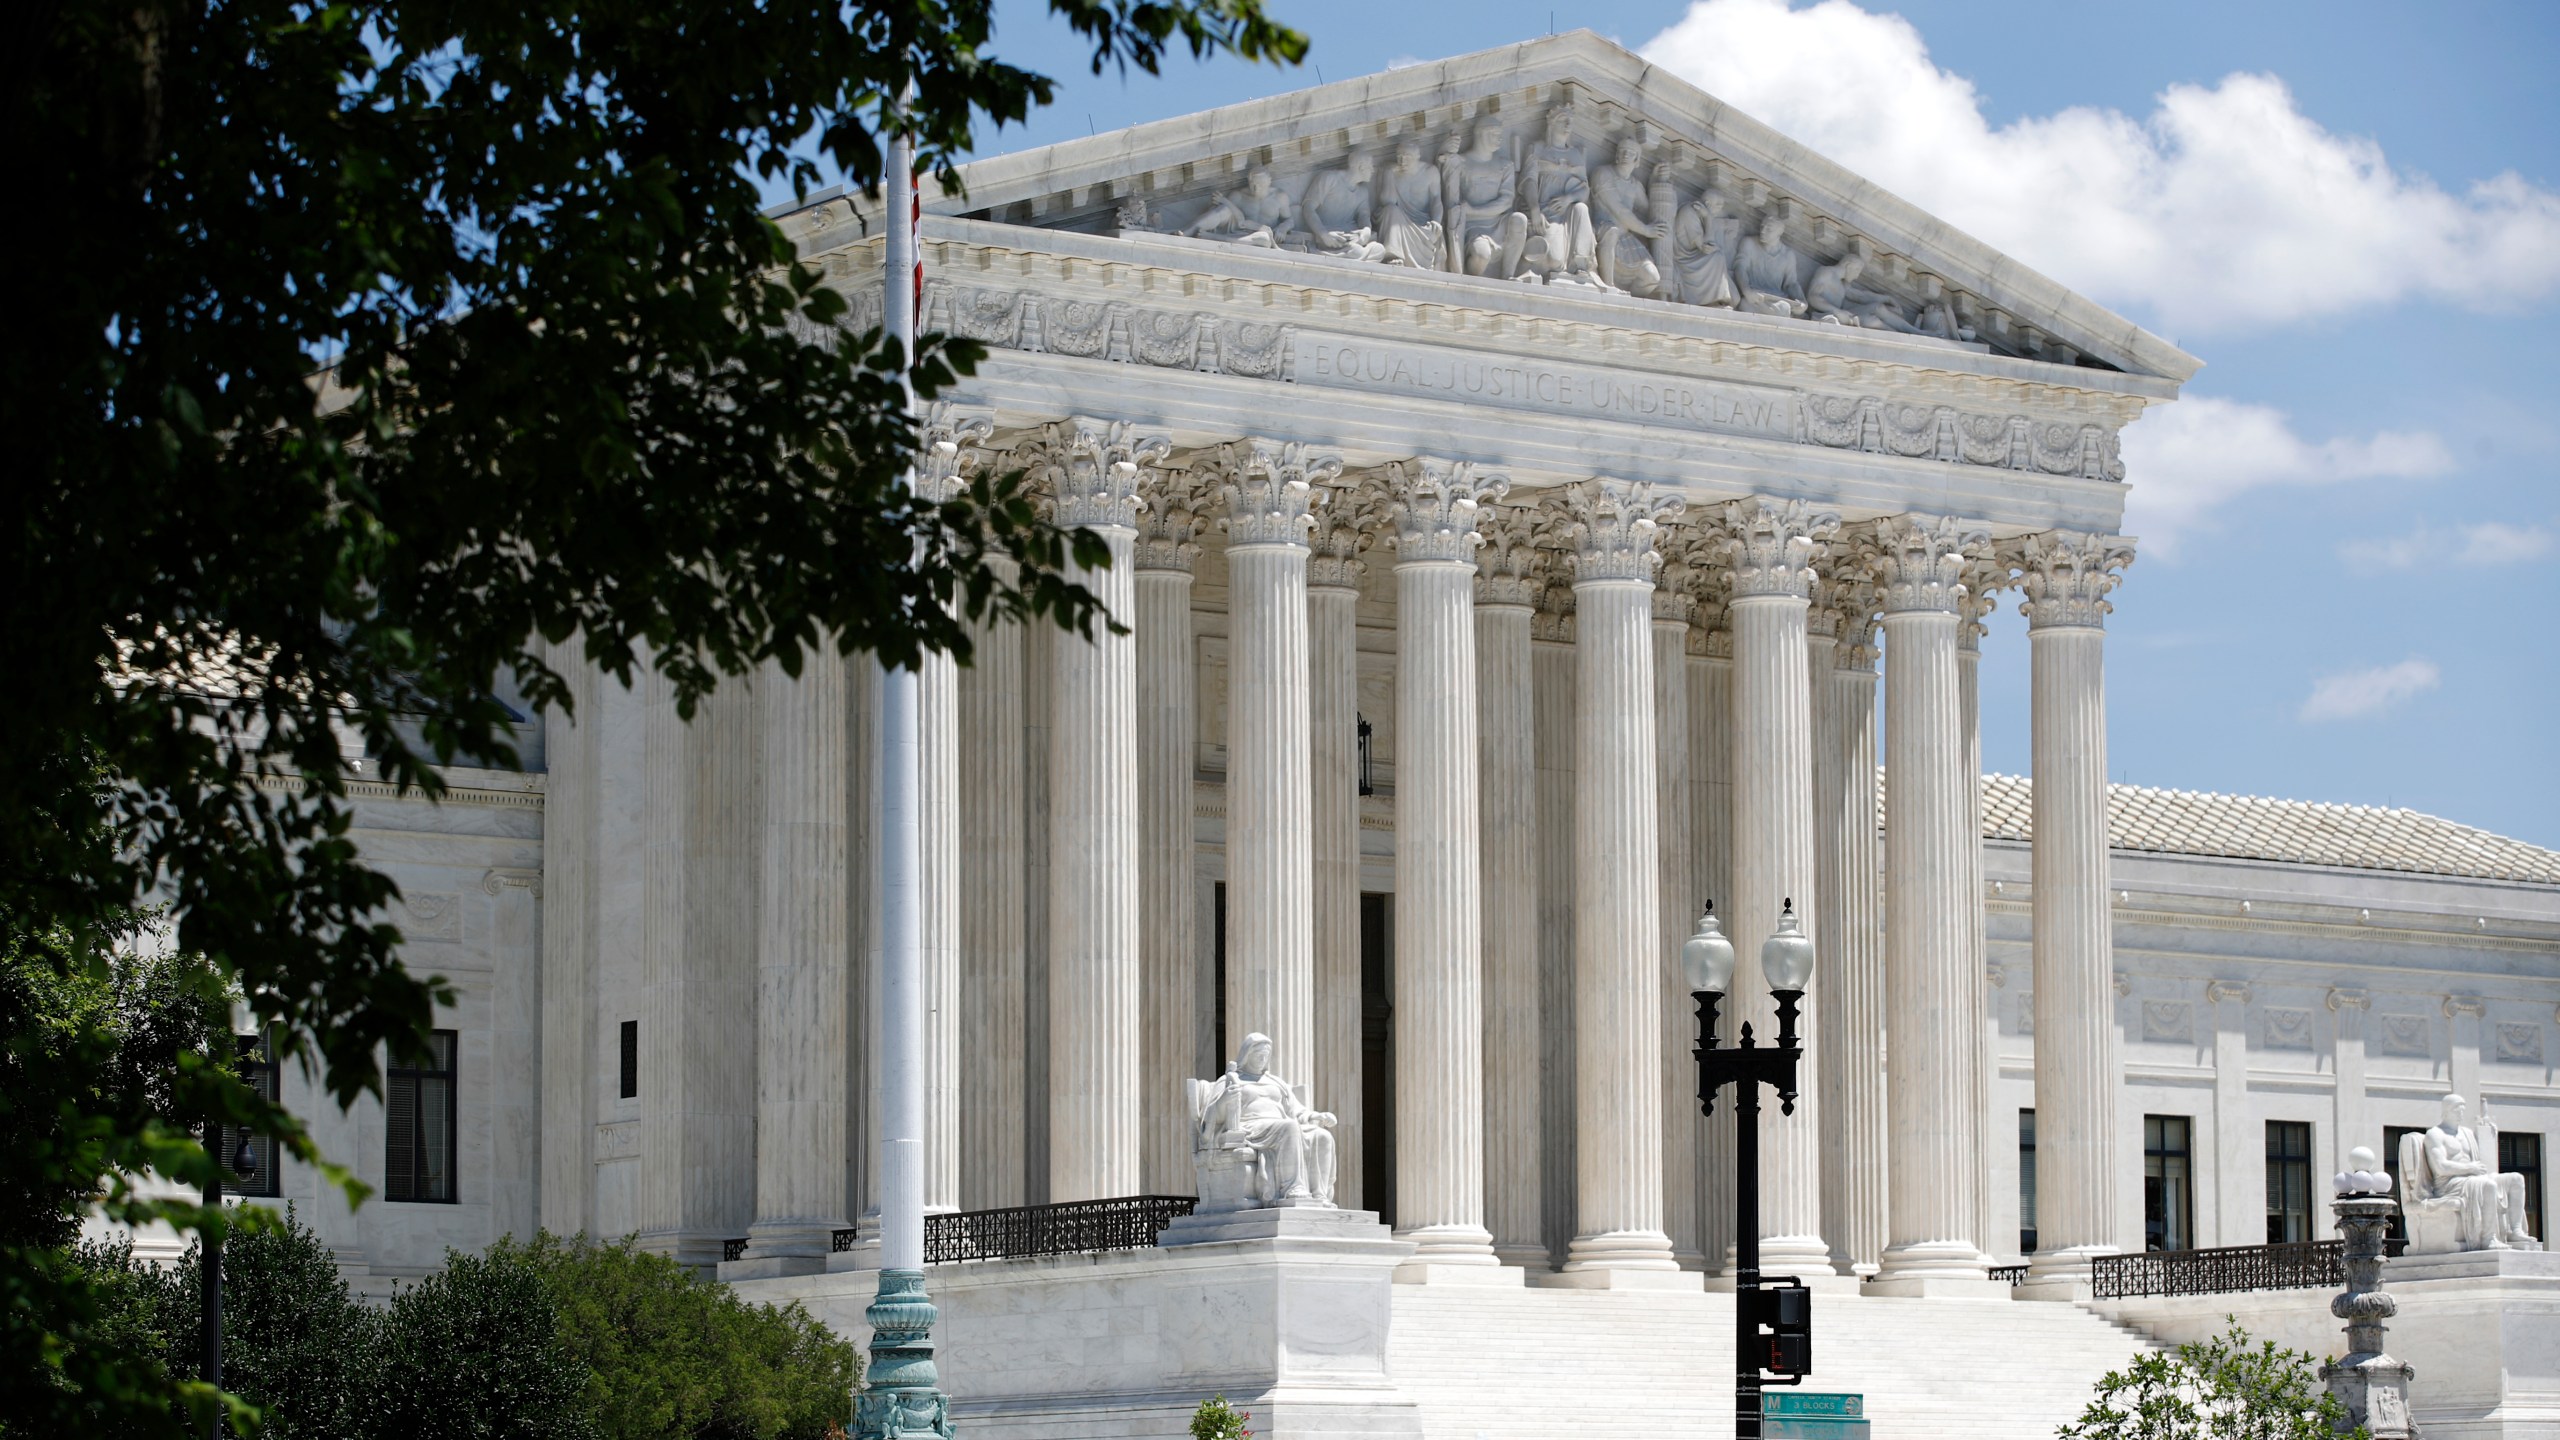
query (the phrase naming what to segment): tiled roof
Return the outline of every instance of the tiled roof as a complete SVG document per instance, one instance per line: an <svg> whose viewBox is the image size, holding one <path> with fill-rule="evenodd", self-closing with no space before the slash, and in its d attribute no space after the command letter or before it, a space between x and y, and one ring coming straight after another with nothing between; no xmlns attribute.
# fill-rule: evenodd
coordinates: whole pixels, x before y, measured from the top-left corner
<svg viewBox="0 0 2560 1440"><path fill-rule="evenodd" d="M2110 846L2116 850L2251 859L2337 867L2560 885L2560 853L2412 810L2287 800L2110 784ZM2032 831L2031 783L2026 777L1995 775L1984 776L1984 838L2027 841Z"/></svg>

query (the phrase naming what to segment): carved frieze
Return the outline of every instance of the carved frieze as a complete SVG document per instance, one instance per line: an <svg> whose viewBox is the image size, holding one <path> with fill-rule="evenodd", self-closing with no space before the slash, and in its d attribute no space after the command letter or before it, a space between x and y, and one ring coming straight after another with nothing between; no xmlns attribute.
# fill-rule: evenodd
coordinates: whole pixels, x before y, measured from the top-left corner
<svg viewBox="0 0 2560 1440"><path fill-rule="evenodd" d="M2430 1019L2422 1014L2391 1013L2375 1016L2370 1045L2375 1055L2402 1058L2430 1058L2433 1053Z"/></svg>

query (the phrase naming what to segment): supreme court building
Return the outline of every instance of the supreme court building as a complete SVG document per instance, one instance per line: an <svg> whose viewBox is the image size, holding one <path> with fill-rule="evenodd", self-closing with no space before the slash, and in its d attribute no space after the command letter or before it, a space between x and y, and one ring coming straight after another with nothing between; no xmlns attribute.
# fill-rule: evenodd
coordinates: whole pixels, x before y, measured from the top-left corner
<svg viewBox="0 0 2560 1440"><path fill-rule="evenodd" d="M1337 1119L1338 1201L1392 1230L1269 1241L1276 1313L1201 1299L1252 1287L1177 1248L933 1266L947 1383L964 1426L1009 1434L1171 1434L1200 1395L1261 1396L1282 1433L1551 1434L1558 1336L1614 1336L1609 1355L1571 1361L1592 1433L1718 1433L1731 1318L1705 1295L1731 1246L1731 1110L1699 1116L1680 946L1709 900L1743 957L1726 1019L1773 1025L1756 951L1790 901L1817 944L1802 1099L1761 1116L1763 1266L1824 1290L1816 1384L1862 1391L1920 1435L1963 1385L1943 1346L2012 1355L2021 1434L2050 1431L2139 1340L2092 1312L2092 1256L2328 1238L2328 1176L2457 1089L2491 1113L2538 1206L2560 1120L2560 855L2413 812L2109 787L2105 623L2135 558L2118 437L2201 362L1602 39L1580 32L973 163L923 219L924 327L984 342L989 358L928 416L927 486L1016 469L1115 557L1092 582L1128 634L982 628L973 665L928 662L921 683L927 1205L958 1212L1195 1192L1184 1079L1217 1075L1247 1032L1275 1037L1276 1070ZM387 1188L352 1216L285 1167L353 1274L383 1280L533 1227L622 1235L858 1329L876 1253L877 672L860 659L730 682L683 723L664 683L601 680L568 645L577 714L528 718L525 772L460 771L443 807L360 791L367 847L404 883L409 964L459 983L444 1074L410 1077L408 1118L311 1107L322 1144ZM2560 1358L2523 1347L2458 1383L2411 1335L2446 1433L2523 1435L2560 1422ZM778 217L871 326L881 312L881 219L857 197L823 196ZM2031 672L2032 773L1981 775L1979 670ZM2469 1352L2560 1322L2560 1272L2508 1268L2531 1323L2470 1310ZM2026 615L2025 647L1984 655L1982 617L2005 602ZM2325 1292L2294 1292L2300 1344L2326 1345ZM1266 1333L1267 1360L1196 1350L1209 1333Z"/></svg>

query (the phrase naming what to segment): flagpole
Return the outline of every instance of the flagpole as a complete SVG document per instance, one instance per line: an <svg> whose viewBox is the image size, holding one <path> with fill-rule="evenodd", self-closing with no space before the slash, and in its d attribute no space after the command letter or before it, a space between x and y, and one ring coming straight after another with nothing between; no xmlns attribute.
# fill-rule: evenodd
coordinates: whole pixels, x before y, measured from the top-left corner
<svg viewBox="0 0 2560 1440"><path fill-rule="evenodd" d="M922 1141L923 1108L920 907L918 676L913 667L883 667L879 732L883 831L879 872L882 914L880 1167L882 1263L875 1300L865 1313L873 1332L866 1388L856 1399L856 1440L891 1440L950 1436L948 1401L939 1388L931 1331L938 1314L925 1291ZM884 327L911 369L920 289L919 215L912 139L892 127L887 160ZM912 471L898 482L902 492L912 488Z"/></svg>

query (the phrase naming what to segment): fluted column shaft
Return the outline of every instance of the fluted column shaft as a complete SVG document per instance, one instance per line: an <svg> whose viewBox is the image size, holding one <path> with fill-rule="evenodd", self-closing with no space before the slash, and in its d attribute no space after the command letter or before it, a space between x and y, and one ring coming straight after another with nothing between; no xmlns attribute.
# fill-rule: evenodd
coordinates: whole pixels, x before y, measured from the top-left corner
<svg viewBox="0 0 2560 1440"><path fill-rule="evenodd" d="M2021 554L2031 650L2033 827L2031 853L2038 1183L2038 1251L2032 1278L2061 1280L2085 1274L2089 1256L2118 1249L2116 1182L2124 1164L2117 1142L2115 1091L2118 1067L2107 878L2108 845L2102 616L2118 570L2131 559L2131 545L2121 539L2058 533L2028 537Z"/></svg>
<svg viewBox="0 0 2560 1440"><path fill-rule="evenodd" d="M1538 961L1540 1008L1539 1093L1541 1148L1541 1234L1549 1267L1558 1264L1574 1233L1577 1064L1575 928L1577 853L1575 816L1578 800L1576 659L1573 647L1573 590L1562 576L1548 581L1532 619L1532 699L1538 750Z"/></svg>
<svg viewBox="0 0 2560 1440"><path fill-rule="evenodd" d="M792 1260L816 1269L831 1250L832 1231L848 1223L845 1169L849 953L847 722L849 703L846 661L830 646L808 654L796 680L769 662L757 678L765 779L758 933L756 1220L749 1230L750 1258Z"/></svg>
<svg viewBox="0 0 2560 1440"><path fill-rule="evenodd" d="M955 1211L960 1206L960 1082L961 902L965 880L961 869L960 716L957 664L947 652L927 652L917 664L918 946L922 1031L920 1036L923 1202L926 1213Z"/></svg>
<svg viewBox="0 0 2560 1440"><path fill-rule="evenodd" d="M1543 1154L1539 1133L1539 1055L1541 1051L1538 961L1538 826L1531 628L1536 586L1525 574L1529 548L1524 544L1489 547L1484 578L1477 581L1477 720L1480 796L1485 1121L1486 1217L1496 1255L1505 1264L1544 1269L1549 1257L1542 1231Z"/></svg>
<svg viewBox="0 0 2560 1440"><path fill-rule="evenodd" d="M1966 533L1948 522L1904 518L1878 531L1878 575L1884 585L1888 715L1886 1016L1891 1164L1889 1238L1883 1257L1883 1279L1982 1280L1987 1274L1974 1230L1979 1220L1979 966L1969 954L1966 848L1971 796L1964 769L1957 655Z"/></svg>
<svg viewBox="0 0 2560 1440"><path fill-rule="evenodd" d="M1577 720L1575 837L1576 1115L1576 1216L1566 1270L1672 1270L1678 1268L1664 1226L1662 1119L1659 824L1651 580L1657 512L1676 513L1677 502L1655 502L1646 486L1594 481L1576 497Z"/></svg>
<svg viewBox="0 0 2560 1440"><path fill-rule="evenodd" d="M1136 737L1140 814L1140 923L1142 1019L1141 1102L1141 1184L1151 1194L1187 1194L1193 1182L1189 1123L1182 1080L1195 1074L1199 1041L1196 996L1199 974L1195 929L1193 834L1197 708L1192 609L1194 542L1199 522L1181 472L1161 472L1149 490L1135 554L1137 728Z"/></svg>
<svg viewBox="0 0 2560 1440"><path fill-rule="evenodd" d="M1055 670L1049 768L1049 960L1047 990L1050 1056L1048 1200L1054 1203L1135 1194L1140 1178L1140 1070L1138 895L1140 828L1137 810L1135 645L1097 625L1089 638L1060 636L1052 648ZM1114 617L1134 614L1133 562L1138 459L1148 451L1119 427L1080 425L1056 442L1051 472L1060 523L1092 530L1109 548L1109 567L1080 577Z"/></svg>
<svg viewBox="0 0 2560 1440"><path fill-rule="evenodd" d="M587 663L581 636L574 635L548 649L547 660L568 685L571 704L545 712L545 756L548 767L543 834L541 983L540 1172L537 1224L563 1236L588 1231L593 1221L596 1050L602 995L598 971L597 889L605 867L599 844L606 698L597 668ZM361 1256L360 1235L342 1199L316 1206L314 1222L337 1249Z"/></svg>
<svg viewBox="0 0 2560 1440"><path fill-rule="evenodd" d="M1306 538L1311 491L1303 461L1258 444L1234 460L1226 478L1229 504L1229 658L1227 806L1227 1036L1233 1046L1254 1032L1273 1037L1283 1073L1306 1074L1314 1052L1313 846Z"/></svg>
<svg viewBox="0 0 2560 1440"><path fill-rule="evenodd" d="M1687 661L1692 690L1690 759L1694 803L1693 894L1701 904L1712 899L1720 916L1731 917L1733 900L1732 827L1733 697L1730 628L1722 605L1692 633L1697 648ZM1681 1107L1696 1135L1696 1163L1691 1182L1708 1201L1700 1206L1696 1241L1706 1270L1721 1271L1733 1249L1732 1206L1710 1198L1731 1194L1734 1162L1732 1125L1712 1123L1690 1096ZM1729 1005L1721 1029L1729 1041L1735 1026ZM1681 1177L1674 1172L1667 1183L1678 1184Z"/></svg>
<svg viewBox="0 0 2560 1440"><path fill-rule="evenodd" d="M1988 1256L2006 1253L2016 1234L2001 1235L1996 1217L2005 1207L1989 1177L2004 1174L2015 1167L2016 1117L1995 1104L1999 1074L2000 1032L1993 1006L1987 943L1986 887L1982 852L1983 806L1979 684L1981 620L1995 604L1997 588L2007 583L2007 565L1984 559L1968 568L1958 634L1958 684L1962 761L1966 781L1968 842L1960 851L1964 872L1967 964L1975 975L1975 1022L1981 1036L1976 1068L1976 1112L1980 1126L1977 1173L1986 1178L1977 1188L1976 1238ZM1999 1147L2010 1147L2012 1155L1999 1158Z"/></svg>
<svg viewBox="0 0 2560 1440"><path fill-rule="evenodd" d="M1733 835L1734 859L1733 935L1739 959L1735 981L1741 1014L1762 1038L1775 1034L1775 1011L1757 955L1789 898L1818 948L1812 988L1803 999L1800 1032L1809 1038L1803 1072L1810 1079L1791 1118L1763 1111L1760 1139L1762 1176L1761 1259L1765 1274L1834 1274L1820 1229L1819 1009L1828 991L1815 891L1811 710L1807 630L1811 546L1837 522L1791 501L1783 506L1742 501L1728 510L1726 524L1734 533L1734 593L1729 607L1734 659Z"/></svg>
<svg viewBox="0 0 2560 1440"><path fill-rule="evenodd" d="M1885 1243L1887 1154L1884 978L1880 847L1876 818L1876 652L1864 604L1843 615L1831 646L1816 646L1808 658L1826 691L1819 720L1817 795L1823 844L1817 858L1817 892L1830 961L1823 1013L1824 1224L1838 1270L1877 1265Z"/></svg>
<svg viewBox="0 0 2560 1440"><path fill-rule="evenodd" d="M1471 466L1422 461L1399 469L1390 483L1397 562L1397 794L1395 944L1397 1146L1396 1217L1398 1232L1416 1243L1415 1264L1491 1265L1495 1261L1484 1215L1481 873L1473 545L1478 498L1503 486L1475 475Z"/></svg>
<svg viewBox="0 0 2560 1440"><path fill-rule="evenodd" d="M974 663L960 675L962 860L972 893L962 912L962 1207L970 1210L1018 1206L1026 1203L1024 1138L1025 1074L1019 1059L1025 1026L1025 954L1027 801L1024 720L1024 630L1016 624L973 624ZM997 557L989 563L1012 579L1013 561Z"/></svg>
<svg viewBox="0 0 2560 1440"><path fill-rule="evenodd" d="M1337 1203L1347 1208L1365 1207L1365 1116L1363 1108L1358 739L1357 582L1362 566L1349 556L1357 533L1337 514L1316 534L1310 558L1308 594L1314 921L1314 1007L1312 1095L1316 1104L1336 1114ZM1340 512L1347 503L1339 491L1326 510Z"/></svg>
<svg viewBox="0 0 2560 1440"><path fill-rule="evenodd" d="M1681 1269L1703 1268L1698 1245L1699 1191L1691 1181L1698 1163L1694 1067L1676 1063L1694 1045L1694 1014L1678 956L1697 919L1702 897L1694 891L1690 715L1691 686L1686 658L1692 598L1665 587L1652 595L1652 658L1660 928L1652 951L1660 992L1658 1013L1665 1063L1660 1065L1661 1172L1664 1178L1664 1226Z"/></svg>

